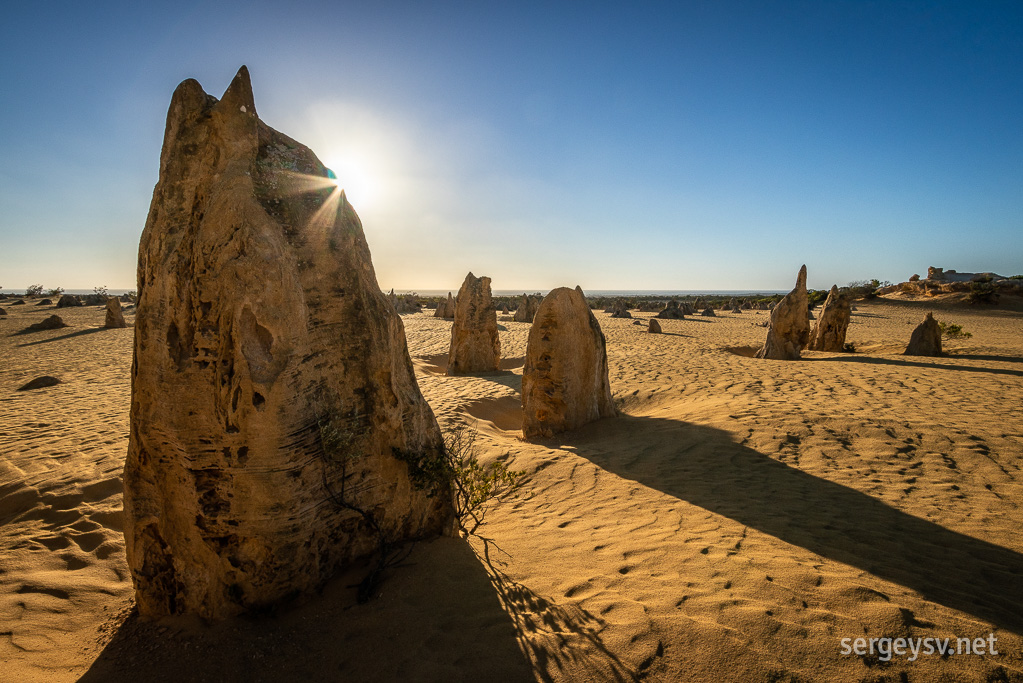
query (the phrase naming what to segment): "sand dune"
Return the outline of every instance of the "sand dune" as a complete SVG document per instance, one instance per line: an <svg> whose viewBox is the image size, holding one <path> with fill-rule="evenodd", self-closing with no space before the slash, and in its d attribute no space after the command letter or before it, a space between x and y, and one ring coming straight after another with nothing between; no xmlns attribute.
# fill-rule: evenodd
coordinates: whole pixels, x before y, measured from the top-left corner
<svg viewBox="0 0 1023 683"><path fill-rule="evenodd" d="M767 311L661 321L665 334L596 312L607 337L611 384L622 415L537 444L520 440L519 392L528 325L501 315L502 370L485 376L444 376L451 322L421 314L402 316L420 385L443 426L474 422L483 460L500 459L528 473L523 488L492 510L478 540L446 538L417 546L405 566L393 569L373 602L355 604L359 567L331 583L319 597L278 614L208 626L181 619L145 623L133 615L120 523L121 473L127 441L132 329L102 330L103 308L61 309L69 328L10 336L53 312L52 307L12 306L0 321L0 523L0 669L3 680L419 680L424 681L1023 680L1023 423L1023 313L942 307L941 302L880 301L859 304L848 333L859 354L807 353L798 363L749 358L763 338ZM847 637L985 637L996 636L1000 656L921 656L915 661L840 654L840 640ZM947 344L948 356L932 359L901 356L913 327L933 308L938 319L962 324L974 337ZM14 389L44 373L62 379L58 386L20 393Z"/></svg>

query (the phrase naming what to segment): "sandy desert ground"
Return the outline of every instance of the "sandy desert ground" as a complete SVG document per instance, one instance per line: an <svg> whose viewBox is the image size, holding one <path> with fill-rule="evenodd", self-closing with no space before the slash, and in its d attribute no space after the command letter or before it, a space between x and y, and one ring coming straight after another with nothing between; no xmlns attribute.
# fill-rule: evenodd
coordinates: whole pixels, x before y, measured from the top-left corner
<svg viewBox="0 0 1023 683"><path fill-rule="evenodd" d="M948 307L938 300L859 302L848 334L858 354L807 353L799 362L763 361L749 355L764 339L767 311L663 321L664 335L597 311L607 342L612 387L622 415L538 444L519 439L519 392L528 325L500 315L503 370L491 376L450 378L443 374L451 322L419 314L402 316L420 385L443 427L475 421L483 460L500 459L527 473L521 490L492 509L478 539L444 538L417 546L405 565L392 570L373 601L359 605L354 598L361 567L327 585L322 594L278 614L207 625L184 619L144 622L134 615L121 526L121 472L127 447L132 329L104 330L102 307L60 310L70 328L19 335L14 333L54 312L50 307L10 306L0 324L0 678L7 681L398 681L1023 681L1023 312ZM843 637L986 638L995 637L997 655L910 656L842 655ZM943 359L901 356L911 331L928 310L971 331L973 338L947 344ZM42 374L62 378L58 386L20 393L16 388Z"/></svg>

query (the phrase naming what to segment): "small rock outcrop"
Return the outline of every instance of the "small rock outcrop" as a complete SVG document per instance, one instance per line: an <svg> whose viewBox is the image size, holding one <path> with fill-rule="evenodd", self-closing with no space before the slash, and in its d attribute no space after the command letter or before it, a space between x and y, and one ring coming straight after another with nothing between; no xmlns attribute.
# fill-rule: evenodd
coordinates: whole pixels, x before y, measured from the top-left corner
<svg viewBox="0 0 1023 683"><path fill-rule="evenodd" d="M414 294L395 295L394 291L392 288L388 295L390 301L396 312L400 314L419 313L423 309L417 298Z"/></svg>
<svg viewBox="0 0 1023 683"><path fill-rule="evenodd" d="M52 315L41 321L30 325L22 330L22 333L58 329L68 327L68 326L59 315Z"/></svg>
<svg viewBox="0 0 1023 683"><path fill-rule="evenodd" d="M52 300L48 298L44 298L35 304L36 306L40 306L53 305L53 304Z"/></svg>
<svg viewBox="0 0 1023 683"><path fill-rule="evenodd" d="M492 300L490 277L476 277L470 272L466 277L459 291L456 302L454 321L452 328L447 370L448 375L496 371L499 367L500 355L500 340L497 326L496 309Z"/></svg>
<svg viewBox="0 0 1023 683"><path fill-rule="evenodd" d="M25 302L22 300L18 300L11 302L9 305L13 306L18 305L25 305Z"/></svg>
<svg viewBox="0 0 1023 683"><path fill-rule="evenodd" d="M75 307L80 307L84 305L80 297L68 294L64 294L57 300L56 308Z"/></svg>
<svg viewBox="0 0 1023 683"><path fill-rule="evenodd" d="M110 297L107 301L106 308L104 328L112 329L113 328L123 328L127 327L126 323L124 319L119 299L116 297Z"/></svg>
<svg viewBox="0 0 1023 683"><path fill-rule="evenodd" d="M695 315L697 312L692 303L688 302L683 302L680 307L684 315Z"/></svg>
<svg viewBox="0 0 1023 683"><path fill-rule="evenodd" d="M712 307L708 307L700 312L700 315L706 317L716 317L715 311Z"/></svg>
<svg viewBox="0 0 1023 683"><path fill-rule="evenodd" d="M17 391L28 391L53 386L61 383L61 380L52 376L41 376L32 380L18 388Z"/></svg>
<svg viewBox="0 0 1023 683"><path fill-rule="evenodd" d="M599 324L592 313L581 288L558 288L550 292L541 303L529 333L522 382L523 434L525 438L549 437L557 433L576 428L595 420L616 415L610 390L605 339Z"/></svg>
<svg viewBox="0 0 1023 683"><path fill-rule="evenodd" d="M941 329L931 313L928 313L923 322L912 331L911 339L903 355L924 356L929 356L933 357L942 356Z"/></svg>
<svg viewBox="0 0 1023 683"><path fill-rule="evenodd" d="M649 319L648 330L649 333L662 333L662 329L660 323L654 318Z"/></svg>
<svg viewBox="0 0 1023 683"><path fill-rule="evenodd" d="M521 322L532 323L542 298L536 296L523 294L518 307L515 312L513 319L516 322Z"/></svg>
<svg viewBox="0 0 1023 683"><path fill-rule="evenodd" d="M627 308L625 302L621 300L618 300L613 303L611 318L631 318L633 317Z"/></svg>
<svg viewBox="0 0 1023 683"><path fill-rule="evenodd" d="M810 335L807 349L817 351L839 352L843 351L848 327L851 315L851 307L847 298L838 291L837 285L833 285Z"/></svg>
<svg viewBox="0 0 1023 683"><path fill-rule="evenodd" d="M5 316L7 315L7 311L5 309L1 308L0 309L0 316Z"/></svg>
<svg viewBox="0 0 1023 683"><path fill-rule="evenodd" d="M393 542L439 534L451 524L450 498L445 486L433 492L414 485L409 466L440 459L444 444L436 419L417 386L401 319L378 286L361 220L313 151L266 125L257 117L247 70L243 66L220 101L204 92L195 79L182 82L171 97L157 183L139 247L129 443L123 477L125 550L140 614L151 618L187 613L209 620L265 609L289 597L314 592L340 570L377 551L383 538Z"/></svg>
<svg viewBox="0 0 1023 683"><path fill-rule="evenodd" d="M674 300L669 300L663 309L657 313L656 318L661 319L683 319L685 315L678 301Z"/></svg>
<svg viewBox="0 0 1023 683"><path fill-rule="evenodd" d="M451 292L449 292L446 300L442 301L439 303L435 312L434 317L438 318L453 319L455 314L455 302L452 296Z"/></svg>
<svg viewBox="0 0 1023 683"><path fill-rule="evenodd" d="M800 353L809 340L810 328L808 314L808 293L806 287L806 267L804 264L799 271L794 289L780 300L772 309L765 345L756 353L755 357L776 360L795 360L801 358Z"/></svg>

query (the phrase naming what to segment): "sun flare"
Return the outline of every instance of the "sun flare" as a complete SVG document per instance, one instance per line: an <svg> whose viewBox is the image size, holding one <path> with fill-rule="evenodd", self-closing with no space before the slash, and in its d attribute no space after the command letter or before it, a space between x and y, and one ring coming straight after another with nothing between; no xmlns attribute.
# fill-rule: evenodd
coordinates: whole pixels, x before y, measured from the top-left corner
<svg viewBox="0 0 1023 683"><path fill-rule="evenodd" d="M344 191L347 199L357 210L372 207L378 199L379 187L376 177L369 164L363 163L354 159L340 156L326 158L324 162L334 177L331 181Z"/></svg>

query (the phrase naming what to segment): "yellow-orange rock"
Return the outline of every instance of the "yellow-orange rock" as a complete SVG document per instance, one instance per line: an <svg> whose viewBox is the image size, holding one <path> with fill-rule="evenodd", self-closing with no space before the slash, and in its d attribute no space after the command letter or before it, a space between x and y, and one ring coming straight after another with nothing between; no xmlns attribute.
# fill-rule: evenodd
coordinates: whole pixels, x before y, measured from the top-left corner
<svg viewBox="0 0 1023 683"><path fill-rule="evenodd" d="M913 330L911 338L904 355L927 356L942 356L941 330L932 313L928 313L922 323Z"/></svg>
<svg viewBox="0 0 1023 683"><path fill-rule="evenodd" d="M152 617L183 612L216 619L277 603L288 596L314 591L346 563L376 551L382 535L392 542L440 533L450 521L450 498L445 490L432 497L411 484L408 460L439 455L444 444L436 421L416 383L401 320L378 287L360 219L311 150L267 126L257 117L247 71L243 66L220 101L204 92L195 80L185 80L175 91L169 109L159 175L139 251L129 447L124 470L125 548L140 613Z"/></svg>
<svg viewBox="0 0 1023 683"><path fill-rule="evenodd" d="M104 328L124 328L127 326L121 309L120 302L117 297L109 297L106 303L105 321Z"/></svg>
<svg viewBox="0 0 1023 683"><path fill-rule="evenodd" d="M529 333L522 382L523 434L525 438L548 437L557 433L576 428L595 420L616 415L610 389L605 339L599 324L590 309L582 289L556 288L544 298L538 309Z"/></svg>
<svg viewBox="0 0 1023 683"><path fill-rule="evenodd" d="M841 352L844 348L847 331L851 316L851 306L847 298L838 291L837 285L833 285L810 335L807 349L818 351Z"/></svg>
<svg viewBox="0 0 1023 683"><path fill-rule="evenodd" d="M801 350L808 344L810 330L808 312L808 295L806 287L806 267L804 264L799 271L794 289L780 300L771 311L769 326L765 345L754 355L759 358L782 360L795 360L800 358Z"/></svg>
<svg viewBox="0 0 1023 683"><path fill-rule="evenodd" d="M496 308L492 299L490 277L476 277L470 272L466 276L456 299L454 321L452 327L447 370L448 375L497 371L500 359L500 340L497 327Z"/></svg>

